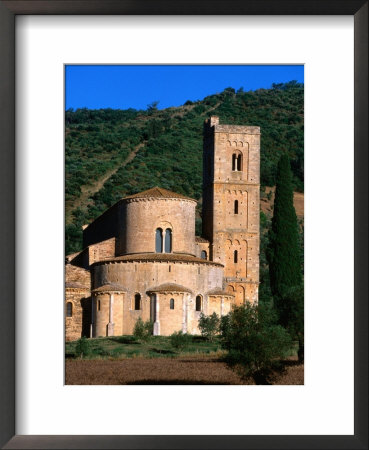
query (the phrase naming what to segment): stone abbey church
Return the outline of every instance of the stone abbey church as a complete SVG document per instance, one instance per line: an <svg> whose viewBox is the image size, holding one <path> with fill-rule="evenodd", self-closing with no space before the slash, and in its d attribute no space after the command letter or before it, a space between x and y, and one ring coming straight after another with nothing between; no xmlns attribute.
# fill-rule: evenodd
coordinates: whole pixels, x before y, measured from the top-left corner
<svg viewBox="0 0 369 450"><path fill-rule="evenodd" d="M260 127L221 125L218 117L214 116L204 122L203 161L203 204L202 211L203 231L201 237L195 236L195 217L196 201L177 193L157 187L121 199L83 230L83 251L66 257L66 279L65 300L66 340L74 340L83 336L92 337L126 335L132 334L137 319L152 320L155 335L169 335L176 331L193 334L199 333L198 322L201 313L223 315L229 312L233 304L258 301L259 261Z"/></svg>

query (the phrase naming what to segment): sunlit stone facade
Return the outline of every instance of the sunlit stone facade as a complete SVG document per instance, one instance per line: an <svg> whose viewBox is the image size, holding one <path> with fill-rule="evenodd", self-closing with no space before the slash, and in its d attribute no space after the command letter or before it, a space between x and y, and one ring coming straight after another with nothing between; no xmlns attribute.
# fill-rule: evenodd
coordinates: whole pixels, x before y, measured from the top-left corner
<svg viewBox="0 0 369 450"><path fill-rule="evenodd" d="M195 217L196 201L180 194L156 187L120 200L83 230L84 251L67 257L66 280L66 339L71 340L86 335L93 337L131 334L138 318L153 321L154 335L169 335L176 331L199 334L198 321L201 313L208 314L215 312L219 315L227 314L233 304L241 304L247 301L256 302L258 297L259 249L259 185L260 131L258 127L219 125L218 117L212 117L204 123L203 237L195 236ZM80 268L89 274L89 285L86 292L86 279L83 286L72 286L69 274L74 272L70 267ZM75 303L79 313L74 317Z"/></svg>

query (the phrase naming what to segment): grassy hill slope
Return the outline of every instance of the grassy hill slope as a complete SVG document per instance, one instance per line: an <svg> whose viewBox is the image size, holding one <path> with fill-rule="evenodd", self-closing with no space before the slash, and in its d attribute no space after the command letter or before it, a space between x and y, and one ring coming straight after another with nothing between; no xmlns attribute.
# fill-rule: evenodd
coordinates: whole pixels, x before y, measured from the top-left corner
<svg viewBox="0 0 369 450"><path fill-rule="evenodd" d="M200 200L202 192L202 128L204 119L212 115L219 115L221 123L261 126L261 187L274 186L277 163L281 154L285 152L290 155L296 191L303 192L303 148L304 106L303 85L296 82L291 83L274 85L272 88L246 92L230 88L195 102L188 101L181 107L158 110L114 110L110 109L96 110L81 109L74 111L68 110L65 117L66 129L66 254L81 250L82 240L82 225L91 221L122 197L144 190L157 185ZM199 232L201 223L199 206L197 226Z"/></svg>

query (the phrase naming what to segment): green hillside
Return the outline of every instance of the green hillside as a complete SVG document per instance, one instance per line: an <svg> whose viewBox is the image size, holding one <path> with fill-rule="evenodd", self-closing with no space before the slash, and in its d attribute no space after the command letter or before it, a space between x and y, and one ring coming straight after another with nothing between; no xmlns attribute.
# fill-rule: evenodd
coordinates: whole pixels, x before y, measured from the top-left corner
<svg viewBox="0 0 369 450"><path fill-rule="evenodd" d="M196 230L201 230L202 150L202 128L204 119L212 115L219 115L221 123L261 126L261 187L275 185L276 168L281 153L287 153L291 159L295 189L303 192L304 130L304 96L303 85L293 81L286 84L274 84L272 88L246 92L230 88L195 102L188 101L181 107L158 110L154 104L146 110L119 110L105 109L97 110L79 109L75 111L68 110L65 115L66 137L65 173L66 227L66 254L81 250L82 242L82 225L90 222L121 198L157 185L200 200ZM269 225L266 218L265 226Z"/></svg>

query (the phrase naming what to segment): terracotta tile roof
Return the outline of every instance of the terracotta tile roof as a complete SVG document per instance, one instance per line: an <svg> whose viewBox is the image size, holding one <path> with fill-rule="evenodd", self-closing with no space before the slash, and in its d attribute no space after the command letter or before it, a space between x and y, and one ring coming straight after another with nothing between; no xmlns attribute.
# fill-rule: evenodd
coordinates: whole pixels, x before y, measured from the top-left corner
<svg viewBox="0 0 369 450"><path fill-rule="evenodd" d="M212 261L207 260L190 255L185 254L167 253L141 253L137 254L133 254L127 255L111 258L104 259L99 261L95 263L96 265L101 264L108 262L131 261L140 261L149 262L153 261L164 262L188 262L205 264L218 266L223 268L223 265L219 263Z"/></svg>
<svg viewBox="0 0 369 450"><path fill-rule="evenodd" d="M186 292L191 293L193 292L189 289L183 286L173 283L167 283L163 284L147 290L147 292Z"/></svg>
<svg viewBox="0 0 369 450"><path fill-rule="evenodd" d="M213 289L208 291L207 294L208 295L217 295L226 296L230 296L234 297L234 294L231 293L226 291L221 288L215 288Z"/></svg>
<svg viewBox="0 0 369 450"><path fill-rule="evenodd" d="M65 259L67 263L71 261L73 259L82 252L76 252L68 255L66 255Z"/></svg>
<svg viewBox="0 0 369 450"><path fill-rule="evenodd" d="M195 201L197 201L191 198L190 198L178 193L162 188L156 186L152 188L124 198L123 200L137 198L177 198Z"/></svg>
<svg viewBox="0 0 369 450"><path fill-rule="evenodd" d="M92 292L96 293L97 292L105 292L113 291L126 292L127 290L126 288L121 285L113 283L109 284L106 284L94 289Z"/></svg>
<svg viewBox="0 0 369 450"><path fill-rule="evenodd" d="M198 242L205 243L209 243L209 241L199 236L195 236L195 241Z"/></svg>

